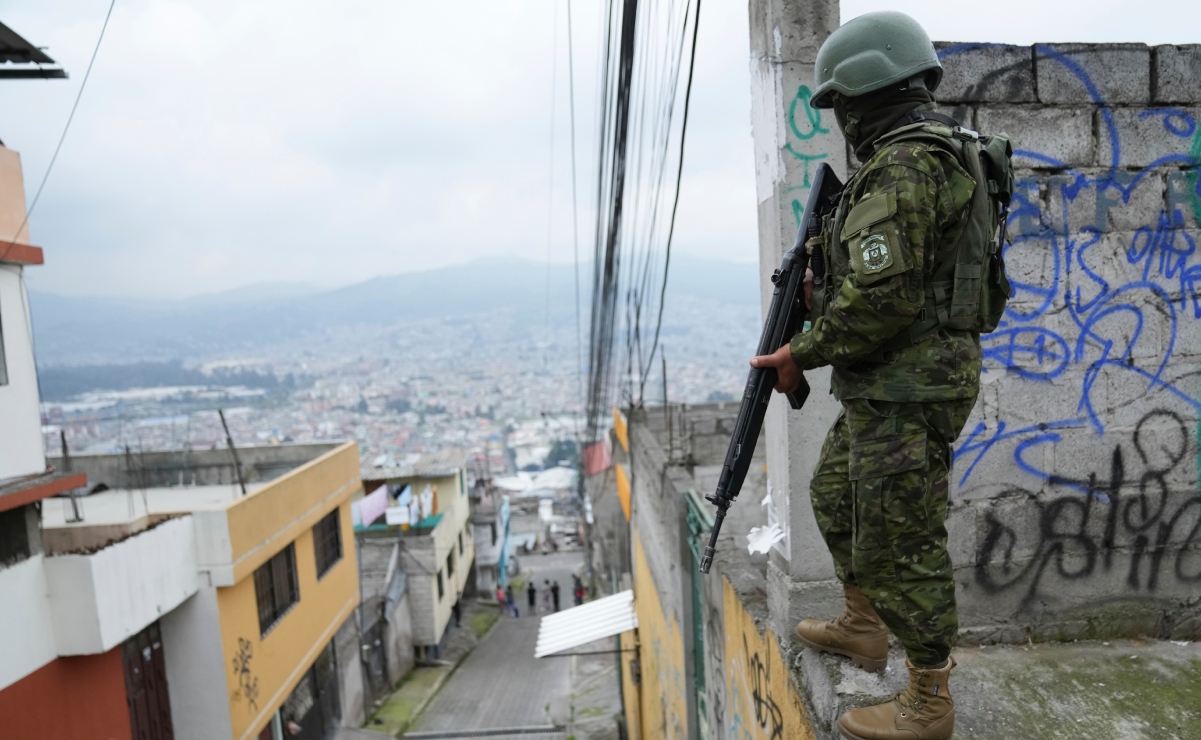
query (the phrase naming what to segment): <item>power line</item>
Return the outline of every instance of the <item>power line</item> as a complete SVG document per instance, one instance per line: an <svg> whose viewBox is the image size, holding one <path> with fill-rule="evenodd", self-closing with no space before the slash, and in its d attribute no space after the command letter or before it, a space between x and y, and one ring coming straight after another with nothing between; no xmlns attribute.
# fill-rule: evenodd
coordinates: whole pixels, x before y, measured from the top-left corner
<svg viewBox="0 0 1201 740"><path fill-rule="evenodd" d="M55 164L73 120L88 81L115 5L116 0L111 0L109 8L107 12L99 35L84 76L68 117L49 163L24 218L10 242L14 244L27 224L32 213L38 202L51 172ZM0 257L4 258L12 248L11 243Z"/></svg>
<svg viewBox="0 0 1201 740"><path fill-rule="evenodd" d="M651 350L649 354L652 359L658 345L663 315L674 231L682 181L686 137L695 62L701 5L701 0L696 0L696 7L688 76L687 80L679 149L676 184L665 250L664 272L660 290L659 307ZM666 406L666 370L664 364L664 403ZM643 381L645 385L645 375Z"/></svg>
<svg viewBox="0 0 1201 740"><path fill-rule="evenodd" d="M574 86L573 35L571 8L571 0L567 0L567 24L569 75L569 95L571 162L573 242L574 264L575 294L576 347L577 361L576 371L578 391L583 401L583 384L582 371L583 367L580 295L579 254L578 213L576 158L576 144ZM577 428L577 438L580 433Z"/></svg>
<svg viewBox="0 0 1201 740"><path fill-rule="evenodd" d="M682 164L696 52L700 5L687 0L610 0L602 50L602 78L598 95L598 134L597 217L594 250L592 313L589 342L588 440L595 441L600 419L613 397L616 367L624 367L626 374L619 391L633 404L640 404L660 340L667 279L682 177ZM682 124L676 114L680 79L686 51L690 51ZM624 358L614 356L619 304L625 333ZM675 191L668 202L669 168L674 151L676 160ZM644 321L654 316L655 331L644 332ZM673 150L671 144L679 135L680 145Z"/></svg>
<svg viewBox="0 0 1201 740"><path fill-rule="evenodd" d="M554 183L556 91L557 75L557 14L558 6L556 2L553 6L552 37L551 94L549 148L548 183L548 212L546 258L545 309L547 351L549 352L551 332L550 297L551 287L551 255L553 239L553 205Z"/></svg>

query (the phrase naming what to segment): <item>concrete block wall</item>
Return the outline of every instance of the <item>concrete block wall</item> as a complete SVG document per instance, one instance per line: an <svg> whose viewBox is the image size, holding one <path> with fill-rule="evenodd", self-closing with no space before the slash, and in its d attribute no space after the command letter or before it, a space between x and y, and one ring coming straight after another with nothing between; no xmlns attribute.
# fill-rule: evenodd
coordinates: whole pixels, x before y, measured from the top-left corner
<svg viewBox="0 0 1201 740"><path fill-rule="evenodd" d="M946 74L936 95L943 110L982 133L1007 132L1014 140L1019 182L1011 210L1006 261L1016 294L1003 326L982 339L986 361L979 402L956 446L949 528L965 639L985 642L1127 634L1185 637L1201 634L1201 498L1198 494L1198 410L1201 406L1201 274L1196 247L1201 235L1201 45L1149 47L1141 44L1038 44L936 43ZM791 240L809 184L805 167L827 160L841 176L853 168L831 114L807 106L813 54L839 17L837 0L810 3L751 1L753 123L760 205L761 272L766 280ZM829 376L813 372L814 397L799 415L774 402L766 426L769 475L790 529L786 543L772 554L767 576L772 626L783 635L802 616L830 616L840 608L830 560L812 520L807 489L821 439L837 408L824 391Z"/></svg>
<svg viewBox="0 0 1201 740"><path fill-rule="evenodd" d="M1198 400L1201 396L1201 303L1195 283L1201 202L1197 171L1201 160L1201 45L1149 47L1141 44L1040 44L1030 47L940 42L937 46L948 74L936 97L981 133L1007 132L1014 140L1019 183L1012 206L1006 262L1016 293L1004 325L982 339L986 360L980 401L957 446L950 528L959 584L961 619L968 636L985 641L1127 633L1182 637L1198 634L1201 609L1201 499L1198 495Z"/></svg>

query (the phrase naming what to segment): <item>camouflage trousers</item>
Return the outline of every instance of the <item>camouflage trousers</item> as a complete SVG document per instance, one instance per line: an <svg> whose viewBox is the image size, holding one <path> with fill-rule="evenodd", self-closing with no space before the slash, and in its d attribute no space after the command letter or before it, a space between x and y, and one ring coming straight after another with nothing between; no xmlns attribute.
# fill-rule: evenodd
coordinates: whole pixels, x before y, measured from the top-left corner
<svg viewBox="0 0 1201 740"><path fill-rule="evenodd" d="M811 500L819 529L833 557L838 578L861 589L916 666L930 667L944 663L959 629L954 580L945 524L948 501L951 448L973 407L976 398L930 402L897 402L847 398L842 413L828 432L811 485Z"/></svg>

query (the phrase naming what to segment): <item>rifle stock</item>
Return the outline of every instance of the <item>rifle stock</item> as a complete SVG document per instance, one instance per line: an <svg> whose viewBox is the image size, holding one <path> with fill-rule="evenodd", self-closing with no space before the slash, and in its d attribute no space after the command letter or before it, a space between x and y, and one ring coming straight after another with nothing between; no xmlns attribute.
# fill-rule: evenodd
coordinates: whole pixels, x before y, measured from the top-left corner
<svg viewBox="0 0 1201 740"><path fill-rule="evenodd" d="M756 355L771 354L791 339L801 325L805 310L803 282L810 261L805 242L820 233L822 216L841 192L842 184L829 166L823 163L818 166L794 246L785 253L780 266L771 277L774 286L771 304L764 325ZM717 507L710 541L704 551L700 566L701 573L709 573L721 527L729 507L738 495L745 480L777 378L775 368L752 368L749 373L734 430L715 492L705 498ZM787 394L791 408L800 410L809 395L809 385L802 375L799 388Z"/></svg>

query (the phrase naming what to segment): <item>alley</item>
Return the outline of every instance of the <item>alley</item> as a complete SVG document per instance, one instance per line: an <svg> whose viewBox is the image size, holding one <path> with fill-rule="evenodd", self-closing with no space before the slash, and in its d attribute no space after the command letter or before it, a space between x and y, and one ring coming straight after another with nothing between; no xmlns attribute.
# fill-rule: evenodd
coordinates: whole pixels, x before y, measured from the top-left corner
<svg viewBox="0 0 1201 740"><path fill-rule="evenodd" d="M521 618L503 617L447 682L419 719L412 733L442 733L449 731L492 730L502 728L537 728L545 731L555 724L552 718L553 708L570 694L572 687L572 658L533 658L540 618L528 614L526 598L523 592L518 599ZM541 586L547 578L561 586L561 608L571 607L572 574L582 561L582 553L522 556L522 571ZM555 738L555 734L536 734L541 738Z"/></svg>

